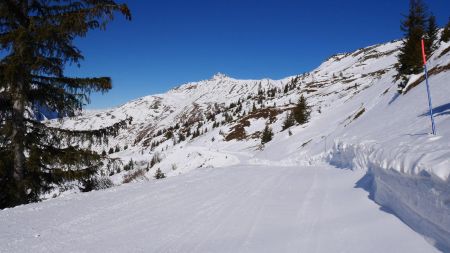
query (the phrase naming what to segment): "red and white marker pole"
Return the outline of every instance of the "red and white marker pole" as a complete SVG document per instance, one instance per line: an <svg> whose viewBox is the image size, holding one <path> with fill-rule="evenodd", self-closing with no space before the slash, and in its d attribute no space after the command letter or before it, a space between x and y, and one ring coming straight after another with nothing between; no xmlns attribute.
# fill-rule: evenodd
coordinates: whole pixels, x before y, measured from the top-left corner
<svg viewBox="0 0 450 253"><path fill-rule="evenodd" d="M422 46L422 55L423 59L424 67L426 82L427 93L428 97L429 111L431 120L432 128L432 134L435 135L436 135L435 121L434 120L432 102L431 97L429 84L428 79L427 62L426 57L424 40L422 38L421 42Z"/></svg>

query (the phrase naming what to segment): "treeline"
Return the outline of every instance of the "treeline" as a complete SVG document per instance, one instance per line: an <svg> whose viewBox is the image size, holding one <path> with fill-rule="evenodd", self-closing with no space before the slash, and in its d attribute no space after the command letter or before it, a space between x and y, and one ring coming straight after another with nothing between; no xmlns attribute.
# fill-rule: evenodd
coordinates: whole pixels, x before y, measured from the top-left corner
<svg viewBox="0 0 450 253"><path fill-rule="evenodd" d="M425 52L429 58L437 48L440 42L448 42L450 39L450 19L443 31L439 40L439 28L437 24L435 16L428 10L428 8L422 0L410 0L409 12L401 23L401 29L405 35L398 57L397 72L396 80L400 80L399 88L404 88L410 75L421 73L423 70L422 52L421 41L423 39L425 43Z"/></svg>
<svg viewBox="0 0 450 253"><path fill-rule="evenodd" d="M310 118L311 111L310 107L307 102L306 98L302 94L298 100L294 108L288 110L287 115L284 121L283 120L282 131L283 131L297 124L302 125L308 122ZM271 141L273 137L273 131L267 123L261 135L261 144L267 143ZM292 134L289 129L289 135L293 135Z"/></svg>

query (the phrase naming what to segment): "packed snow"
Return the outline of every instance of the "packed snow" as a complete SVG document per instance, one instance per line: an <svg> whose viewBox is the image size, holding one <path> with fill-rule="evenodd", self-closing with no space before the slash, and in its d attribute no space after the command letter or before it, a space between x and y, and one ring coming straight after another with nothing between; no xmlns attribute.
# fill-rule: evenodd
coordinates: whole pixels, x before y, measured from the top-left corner
<svg viewBox="0 0 450 253"><path fill-rule="evenodd" d="M22 206L0 212L1 227L0 232L0 244L3 252L296 252L438 252L435 248L394 216L381 210L379 206L367 198L367 192L354 186L363 173L336 169L327 165L306 167L280 167L241 165L218 169L205 168L180 176L158 181L138 183L86 194L75 194L39 203Z"/></svg>

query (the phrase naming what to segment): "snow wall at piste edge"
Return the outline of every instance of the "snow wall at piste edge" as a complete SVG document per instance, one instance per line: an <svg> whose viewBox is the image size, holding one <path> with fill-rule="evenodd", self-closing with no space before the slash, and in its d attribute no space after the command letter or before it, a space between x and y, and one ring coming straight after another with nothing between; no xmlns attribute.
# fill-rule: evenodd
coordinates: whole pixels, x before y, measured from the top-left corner
<svg viewBox="0 0 450 253"><path fill-rule="evenodd" d="M430 239L437 247L445 252L450 252L450 184L423 171L418 175L407 175L389 167L389 162L382 159L378 161L376 153L382 149L370 148L364 145L348 145L337 141L327 157L329 163L339 168L364 169L368 170L366 176L359 181L356 186L367 190L370 194L370 198L382 206L387 212L391 212L397 216L412 228Z"/></svg>

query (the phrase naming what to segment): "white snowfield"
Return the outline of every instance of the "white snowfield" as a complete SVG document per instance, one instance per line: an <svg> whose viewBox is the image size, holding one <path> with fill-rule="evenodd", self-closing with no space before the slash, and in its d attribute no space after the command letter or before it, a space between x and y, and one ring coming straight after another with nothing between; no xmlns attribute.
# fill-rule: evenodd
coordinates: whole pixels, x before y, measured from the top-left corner
<svg viewBox="0 0 450 253"><path fill-rule="evenodd" d="M140 98L113 109L91 112L61 121L49 121L50 125L73 129L94 129L110 125L131 116L134 122L106 145L91 147L100 152L117 146L122 150L111 155L122 159L126 163L132 158L138 170L144 168L157 152L163 160L148 171L145 178L134 180L143 182L87 194L73 194L62 192L60 197L40 203L0 211L0 252L46 252L77 251L84 252L314 252L450 252L450 43L441 43L429 60L430 82L438 135L431 135L426 89L420 75L412 76L408 84L411 89L405 94L399 95L395 78L399 40L331 57L312 72L279 80L239 80L219 74L208 80L184 84L163 94ZM282 125L287 113L301 95L305 95L312 108L311 122L282 131ZM266 124L274 130L273 140L261 147L259 137ZM117 186L128 172L105 171ZM170 178L155 183L153 176L158 167ZM171 127L175 137L168 138L158 133ZM191 135L181 141L179 134L186 134L189 129ZM284 89L293 80L297 81L292 89ZM200 136L193 138L192 133L198 130ZM269 97L269 91L277 91Z"/></svg>
<svg viewBox="0 0 450 253"><path fill-rule="evenodd" d="M393 215L380 210L379 206L368 199L366 190L355 188L355 184L363 175L362 171L339 170L328 165L304 167L283 167L242 165L222 168L199 169L187 174L159 181L135 183L101 191L84 194L75 194L39 203L22 206L0 211L0 252L212 252L374 252L378 253L401 252L417 253L438 252L435 248Z"/></svg>

